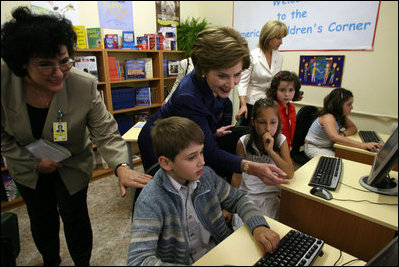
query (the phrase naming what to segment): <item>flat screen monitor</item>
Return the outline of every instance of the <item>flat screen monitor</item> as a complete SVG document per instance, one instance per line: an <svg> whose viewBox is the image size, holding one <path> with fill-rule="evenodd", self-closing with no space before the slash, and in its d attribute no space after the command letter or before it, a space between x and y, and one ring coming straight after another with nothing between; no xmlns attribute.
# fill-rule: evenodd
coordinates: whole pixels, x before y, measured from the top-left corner
<svg viewBox="0 0 399 267"><path fill-rule="evenodd" d="M366 266L398 266L398 236L397 236L390 242L380 251L371 259L367 262Z"/></svg>
<svg viewBox="0 0 399 267"><path fill-rule="evenodd" d="M370 174L368 176L364 176L360 178L360 184L364 187L371 191L376 192L381 194L392 195L398 195L398 187L397 183L394 179L389 177L389 173L397 162L398 160L398 128L396 128L389 138L380 150L375 157Z"/></svg>

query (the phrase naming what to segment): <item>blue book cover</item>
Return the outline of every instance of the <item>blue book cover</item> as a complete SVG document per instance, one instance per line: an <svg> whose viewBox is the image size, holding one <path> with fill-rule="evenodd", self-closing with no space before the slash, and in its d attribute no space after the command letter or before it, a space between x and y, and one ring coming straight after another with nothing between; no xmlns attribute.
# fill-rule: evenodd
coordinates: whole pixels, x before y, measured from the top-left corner
<svg viewBox="0 0 399 267"><path fill-rule="evenodd" d="M133 79L142 79L146 78L145 67L145 60L141 59L133 60L126 60L125 63L125 72L126 80Z"/></svg>
<svg viewBox="0 0 399 267"><path fill-rule="evenodd" d="M135 48L135 44L134 31L123 31L122 34L122 47L125 48Z"/></svg>
<svg viewBox="0 0 399 267"><path fill-rule="evenodd" d="M131 87L121 87L117 88L112 88L111 93L112 91L112 100L113 110L118 110L122 109L133 108L135 105L135 88Z"/></svg>
<svg viewBox="0 0 399 267"><path fill-rule="evenodd" d="M136 106L151 106L151 91L150 87L142 87L140 88L135 88L135 102Z"/></svg>

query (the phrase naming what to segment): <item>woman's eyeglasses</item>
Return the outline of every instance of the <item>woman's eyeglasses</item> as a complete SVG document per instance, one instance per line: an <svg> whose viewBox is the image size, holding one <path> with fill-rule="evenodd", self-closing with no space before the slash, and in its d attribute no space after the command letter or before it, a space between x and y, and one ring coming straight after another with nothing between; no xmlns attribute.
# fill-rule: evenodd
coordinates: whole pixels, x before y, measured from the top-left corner
<svg viewBox="0 0 399 267"><path fill-rule="evenodd" d="M37 63L30 63L33 65L38 68L39 71L44 75L49 75L53 74L56 69L59 68L61 72L65 73L65 72L69 71L72 67L74 62L74 60L70 58L65 58L67 59L61 60L58 65L59 66L54 65L54 63L49 61L44 61Z"/></svg>

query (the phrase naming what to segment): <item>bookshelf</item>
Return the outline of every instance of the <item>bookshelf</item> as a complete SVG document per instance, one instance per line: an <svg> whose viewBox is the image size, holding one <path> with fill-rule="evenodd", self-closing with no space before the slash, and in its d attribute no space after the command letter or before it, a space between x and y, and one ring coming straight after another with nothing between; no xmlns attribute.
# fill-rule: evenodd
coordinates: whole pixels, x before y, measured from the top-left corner
<svg viewBox="0 0 399 267"><path fill-rule="evenodd" d="M167 86L170 90L173 86L176 76L164 77L163 62L164 59L171 60L180 60L184 58L184 51L160 50L141 50L119 49L77 49L75 52L75 56L96 56L97 60L97 70L99 79L98 84L98 90L103 90L104 100L106 106L109 112L114 115L124 114L133 117L135 112L148 111L152 114L159 110L166 96L164 94L164 86ZM110 79L109 64L108 57L111 56L122 62L129 59L148 58L152 58L153 78L147 79L119 80L115 81ZM137 106L130 108L120 109L114 110L112 102L112 88L124 86L141 87L147 87L156 88L156 101L150 106ZM108 174L104 169L93 174L93 179L97 175L103 177L112 174L112 169L108 169Z"/></svg>

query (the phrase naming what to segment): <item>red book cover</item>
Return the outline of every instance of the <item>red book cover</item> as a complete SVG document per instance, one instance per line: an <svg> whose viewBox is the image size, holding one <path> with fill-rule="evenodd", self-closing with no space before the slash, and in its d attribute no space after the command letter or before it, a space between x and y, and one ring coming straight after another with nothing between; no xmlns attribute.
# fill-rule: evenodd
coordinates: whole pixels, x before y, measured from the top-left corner
<svg viewBox="0 0 399 267"><path fill-rule="evenodd" d="M118 74L117 69L116 60L114 56L110 56L108 57L109 71L110 79L111 81L115 81L119 80L118 78Z"/></svg>

